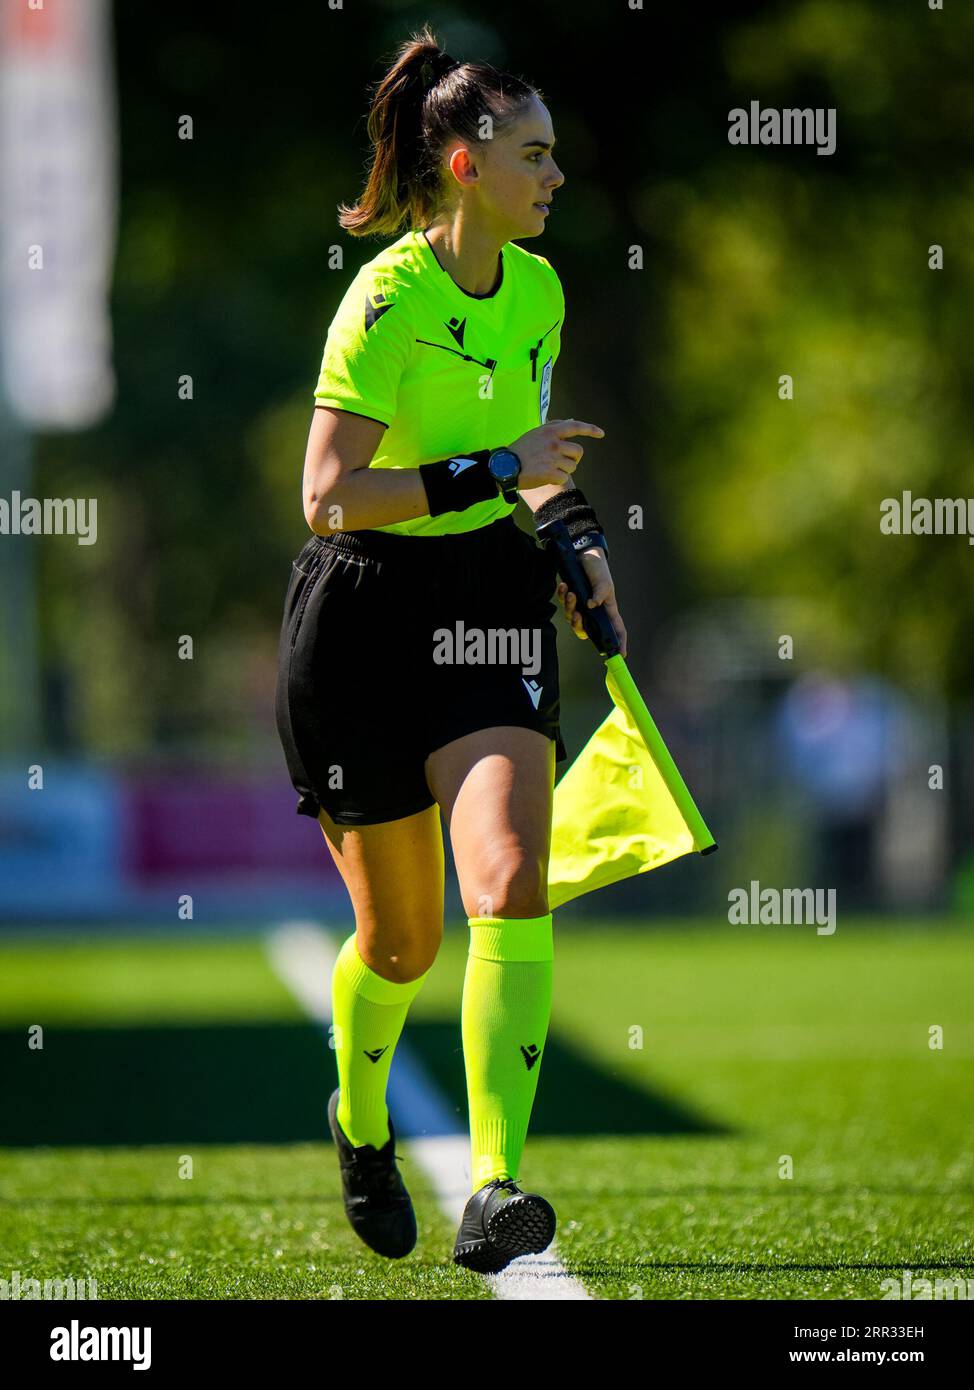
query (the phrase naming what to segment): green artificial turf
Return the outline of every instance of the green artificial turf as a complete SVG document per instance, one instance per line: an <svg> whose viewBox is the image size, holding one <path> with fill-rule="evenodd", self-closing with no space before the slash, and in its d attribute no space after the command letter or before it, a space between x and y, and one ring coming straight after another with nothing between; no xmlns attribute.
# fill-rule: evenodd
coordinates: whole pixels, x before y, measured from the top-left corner
<svg viewBox="0 0 974 1390"><path fill-rule="evenodd" d="M559 1214L557 1254L594 1297L618 1299L833 1299L881 1297L883 1279L973 1277L974 1153L970 1099L974 1069L970 938L961 924L841 922L834 936L818 937L813 928L585 923L557 934L554 1017L520 1179L550 1198ZM398 1147L421 1227L418 1249L402 1263L383 1260L362 1246L345 1223L333 1148L319 1139L335 1066L319 1025L311 1024L272 970L260 942L143 941L7 943L0 945L0 1017L7 1149L0 1152L0 1277L97 1277L102 1298L467 1298L492 1296L488 1285L450 1262L454 1230L405 1142ZM459 1009L467 936L454 925L407 1024L407 1041L463 1124ZM27 1049L29 1026L44 1027L44 1049ZM943 1049L929 1047L930 1028L943 1029Z"/></svg>

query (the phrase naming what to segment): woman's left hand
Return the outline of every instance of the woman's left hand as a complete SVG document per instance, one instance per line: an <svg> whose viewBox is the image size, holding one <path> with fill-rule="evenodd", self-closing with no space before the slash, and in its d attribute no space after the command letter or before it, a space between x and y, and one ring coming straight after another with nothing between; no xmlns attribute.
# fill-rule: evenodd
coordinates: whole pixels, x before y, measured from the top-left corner
<svg viewBox="0 0 974 1390"><path fill-rule="evenodd" d="M616 602L614 586L604 551L597 546L582 553L581 561L592 590L592 598L588 603L589 610L602 605L608 614L620 644L621 653L625 658L628 654L627 634ZM587 639L580 612L577 608L577 596L569 590L565 581L559 581L557 588L557 597L563 608L566 618L579 638Z"/></svg>

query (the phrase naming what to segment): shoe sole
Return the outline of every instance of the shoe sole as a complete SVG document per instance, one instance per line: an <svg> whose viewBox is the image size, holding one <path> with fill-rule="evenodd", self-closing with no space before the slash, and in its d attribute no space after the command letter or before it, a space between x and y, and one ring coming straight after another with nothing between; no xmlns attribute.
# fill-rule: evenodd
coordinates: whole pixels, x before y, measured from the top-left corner
<svg viewBox="0 0 974 1390"><path fill-rule="evenodd" d="M485 1240L469 1242L455 1248L453 1256L454 1263L478 1273L485 1274L500 1273L515 1256L498 1254Z"/></svg>
<svg viewBox="0 0 974 1390"><path fill-rule="evenodd" d="M546 1200L536 1194L523 1194L506 1200L488 1219L485 1230L488 1241L498 1252L512 1259L525 1254L540 1253L549 1246L555 1234L556 1220L554 1210Z"/></svg>
<svg viewBox="0 0 974 1390"><path fill-rule="evenodd" d="M486 1240L467 1242L455 1248L453 1259L455 1263L478 1273L489 1274L499 1273L519 1256L541 1252L549 1246L555 1234L556 1220L554 1210L546 1200L537 1194L524 1194L510 1199L497 1209L486 1224Z"/></svg>

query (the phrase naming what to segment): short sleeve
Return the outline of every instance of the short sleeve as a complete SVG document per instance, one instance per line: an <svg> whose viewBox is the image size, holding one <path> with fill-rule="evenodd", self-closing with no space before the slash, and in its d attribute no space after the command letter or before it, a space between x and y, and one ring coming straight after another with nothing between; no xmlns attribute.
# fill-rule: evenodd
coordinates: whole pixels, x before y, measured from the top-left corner
<svg viewBox="0 0 974 1390"><path fill-rule="evenodd" d="M547 268L554 290L553 308L559 315L557 323L557 330L554 336L553 347L553 357L556 362L561 350L561 337L564 329L565 319L565 298L563 288L557 272L548 259L538 254L536 259Z"/></svg>
<svg viewBox="0 0 974 1390"><path fill-rule="evenodd" d="M344 409L373 418L388 426L395 417L400 379L413 350L413 335L407 319L408 290L393 281L359 275L353 280L330 326L314 395L316 404Z"/></svg>

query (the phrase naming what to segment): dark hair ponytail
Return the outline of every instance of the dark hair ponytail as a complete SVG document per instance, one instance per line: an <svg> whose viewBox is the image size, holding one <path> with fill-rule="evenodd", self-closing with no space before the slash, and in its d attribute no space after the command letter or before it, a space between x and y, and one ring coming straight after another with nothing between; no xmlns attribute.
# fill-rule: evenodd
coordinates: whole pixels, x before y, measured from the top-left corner
<svg viewBox="0 0 974 1390"><path fill-rule="evenodd" d="M392 66L378 84L371 102L367 128L374 153L365 189L355 206L339 205L339 225L352 236L397 235L406 219L411 230L427 225L437 210L442 196L439 161L444 144L450 137L480 142L482 117L491 116L493 136L502 134L540 92L529 84L485 64L457 62L441 49L428 24L399 47Z"/></svg>

